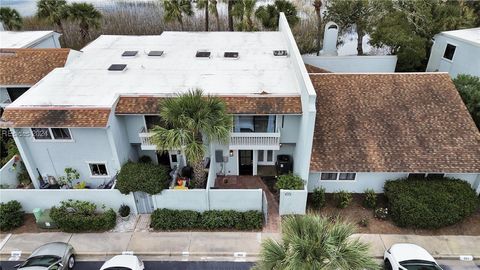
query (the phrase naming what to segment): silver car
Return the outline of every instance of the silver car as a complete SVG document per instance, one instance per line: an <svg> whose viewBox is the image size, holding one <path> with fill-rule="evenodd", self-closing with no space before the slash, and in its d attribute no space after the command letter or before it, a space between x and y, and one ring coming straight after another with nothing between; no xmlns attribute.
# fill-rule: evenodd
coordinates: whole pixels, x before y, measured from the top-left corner
<svg viewBox="0 0 480 270"><path fill-rule="evenodd" d="M30 256L28 257L26 261L16 266L16 268L20 269L31 270L43 270L47 269L52 270L62 270L73 269L75 262L75 256L73 247L70 244L61 242L52 242L41 246L34 250Z"/></svg>

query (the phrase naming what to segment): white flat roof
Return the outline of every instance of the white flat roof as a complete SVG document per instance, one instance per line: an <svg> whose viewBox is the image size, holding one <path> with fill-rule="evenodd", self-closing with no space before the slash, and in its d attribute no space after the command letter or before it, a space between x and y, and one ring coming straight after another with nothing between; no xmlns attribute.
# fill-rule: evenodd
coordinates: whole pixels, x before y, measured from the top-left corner
<svg viewBox="0 0 480 270"><path fill-rule="evenodd" d="M42 39L53 34L53 31L0 31L0 48L26 48L37 42Z"/></svg>
<svg viewBox="0 0 480 270"><path fill-rule="evenodd" d="M478 28L474 28L457 30L441 32L443 33L441 34L462 40L469 41L476 44L480 44L480 27Z"/></svg>
<svg viewBox="0 0 480 270"><path fill-rule="evenodd" d="M287 41L281 32L165 32L160 36L102 36L85 47L81 56L64 68L57 68L49 74L13 103L9 107L28 106L85 106L108 107L112 106L118 95L143 95L168 95L197 88L203 89L207 93L217 95L255 95L264 92L279 96L299 95L300 91L293 67L293 58L274 56L272 50L288 50ZM125 71L107 71L110 64L128 64ZM209 59L195 58L196 50L207 50L212 53ZM227 51L239 52L239 59L227 59L222 56ZM135 50L139 53L133 57L121 57L124 50ZM164 55L159 57L147 55L150 50L164 51Z"/></svg>

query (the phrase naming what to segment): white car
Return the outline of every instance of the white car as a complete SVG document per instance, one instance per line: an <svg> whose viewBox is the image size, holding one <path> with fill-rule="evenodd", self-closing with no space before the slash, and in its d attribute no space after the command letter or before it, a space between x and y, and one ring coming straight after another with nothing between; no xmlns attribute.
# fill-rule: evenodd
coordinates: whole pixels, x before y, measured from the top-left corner
<svg viewBox="0 0 480 270"><path fill-rule="evenodd" d="M100 270L144 270L144 265L142 261L136 256L132 255L117 255L112 258L104 263Z"/></svg>
<svg viewBox="0 0 480 270"><path fill-rule="evenodd" d="M423 248L417 245L413 244L403 243L392 245L384 254L384 261L385 269L390 270L443 270L436 262L432 256Z"/></svg>

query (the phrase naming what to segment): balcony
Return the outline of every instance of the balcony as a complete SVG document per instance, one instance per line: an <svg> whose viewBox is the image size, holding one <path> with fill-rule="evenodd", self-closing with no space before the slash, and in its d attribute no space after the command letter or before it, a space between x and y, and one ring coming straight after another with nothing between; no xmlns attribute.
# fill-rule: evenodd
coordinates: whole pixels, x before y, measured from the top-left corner
<svg viewBox="0 0 480 270"><path fill-rule="evenodd" d="M229 148L231 150L280 150L280 132L259 133L255 132L236 132L232 133L231 132Z"/></svg>
<svg viewBox="0 0 480 270"><path fill-rule="evenodd" d="M140 139L141 143L141 149L144 150L156 150L156 145L152 143L151 138L153 135L154 134L150 132L146 132L146 130L144 129L142 129L139 134Z"/></svg>

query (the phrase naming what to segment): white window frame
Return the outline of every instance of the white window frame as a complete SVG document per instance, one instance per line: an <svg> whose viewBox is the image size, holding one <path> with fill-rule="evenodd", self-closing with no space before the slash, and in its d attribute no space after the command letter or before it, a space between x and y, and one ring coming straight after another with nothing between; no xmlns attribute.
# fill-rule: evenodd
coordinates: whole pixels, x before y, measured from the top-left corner
<svg viewBox="0 0 480 270"><path fill-rule="evenodd" d="M446 45L442 53L441 59L449 62L453 63L457 51L458 45L453 43L447 42L446 41ZM452 59L449 59L444 57L446 50L448 46L448 45L455 46L455 50L453 54Z"/></svg>
<svg viewBox="0 0 480 270"><path fill-rule="evenodd" d="M90 173L90 177L95 178L106 178L110 177L109 168L108 170L107 162L105 161L89 161L85 162L87 163L88 170ZM107 172L107 175L93 175L93 174L92 170L90 166L92 164L101 164L105 165L105 168Z"/></svg>
<svg viewBox="0 0 480 270"><path fill-rule="evenodd" d="M275 156L276 158L275 150L270 150L261 149L257 150L257 165L275 165ZM272 151L272 160L270 161L267 160L268 155L267 153L268 151ZM263 151L263 161L259 161L258 156L259 158L259 151Z"/></svg>
<svg viewBox="0 0 480 270"><path fill-rule="evenodd" d="M357 180L357 173L355 172L320 172L320 174L319 181L326 182L356 182ZM351 173L355 174L355 176L353 180L340 180L340 174L344 174L345 173ZM328 180L322 180L322 174L324 173L333 173L337 174L336 177L336 179Z"/></svg>
<svg viewBox="0 0 480 270"><path fill-rule="evenodd" d="M69 133L71 138L69 139L55 139L52 129L54 129L56 128L37 127L39 128L30 128L31 134L34 142L74 142L73 136L70 128L62 128L60 127L56 129L59 129L67 129ZM49 132L51 137L50 139L36 139L34 135L33 129L48 129Z"/></svg>

